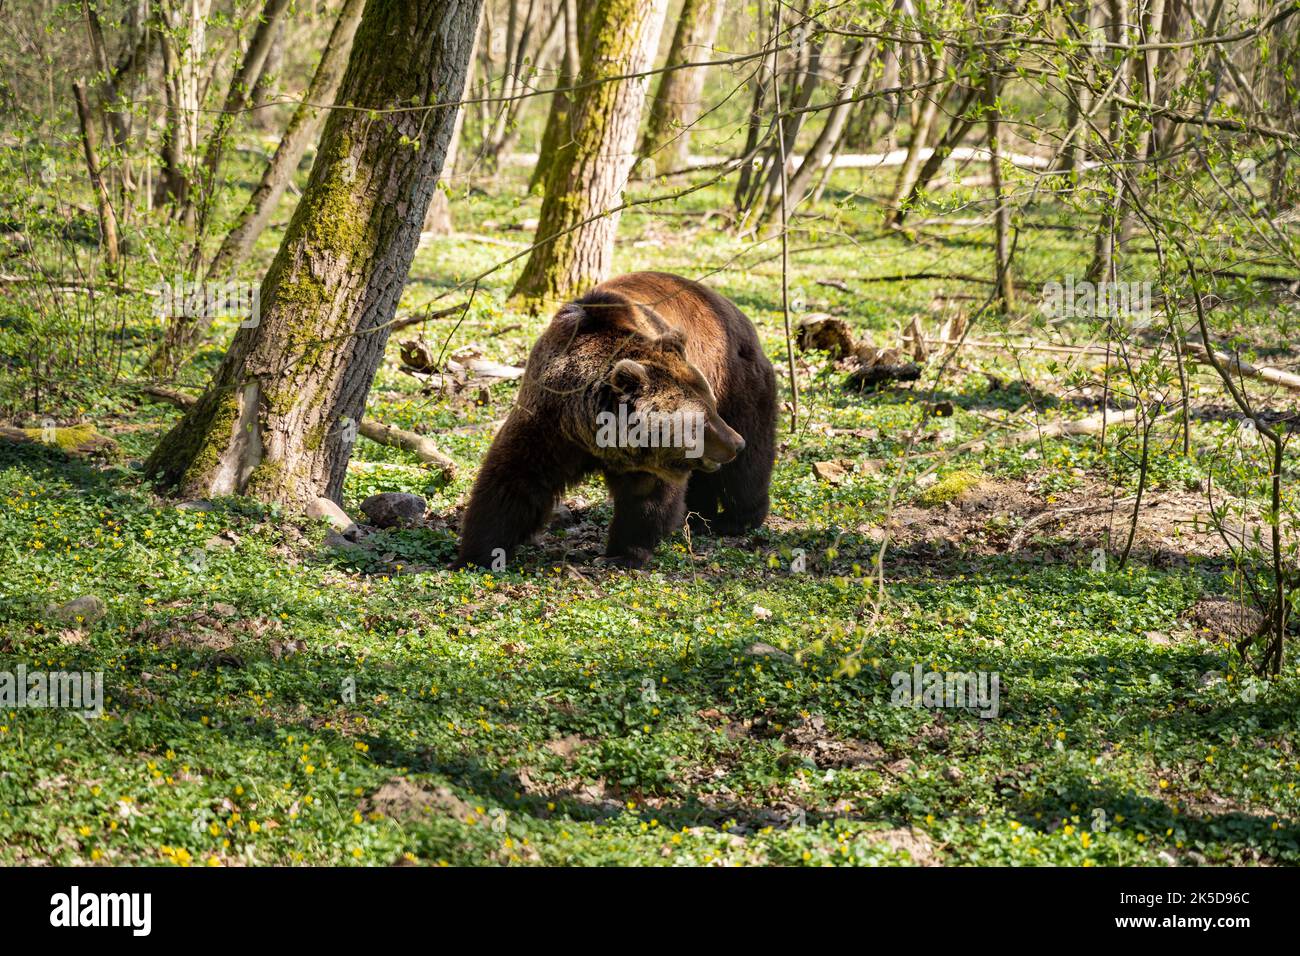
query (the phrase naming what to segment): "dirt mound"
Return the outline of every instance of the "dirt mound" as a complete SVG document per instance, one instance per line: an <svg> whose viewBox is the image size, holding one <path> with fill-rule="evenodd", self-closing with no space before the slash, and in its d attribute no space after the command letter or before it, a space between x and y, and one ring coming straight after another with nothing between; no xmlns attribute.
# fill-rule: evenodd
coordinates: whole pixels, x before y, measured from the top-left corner
<svg viewBox="0 0 1300 956"><path fill-rule="evenodd" d="M457 797L448 787L426 789L402 777L393 777L360 802L359 811L364 814L376 812L388 818L403 822L413 821L435 813L448 816L464 821L474 813L474 807Z"/></svg>
<svg viewBox="0 0 1300 956"><path fill-rule="evenodd" d="M897 547L922 546L932 548L959 547L978 553L1000 553L1016 528L1043 510L1043 502L1022 485L959 472L925 489L915 503L897 508L888 526L891 537Z"/></svg>
<svg viewBox="0 0 1300 956"><path fill-rule="evenodd" d="M1235 640L1254 634L1262 623L1262 615L1256 609L1242 605L1231 597L1213 596L1200 599L1190 609L1189 616L1197 633L1212 639Z"/></svg>

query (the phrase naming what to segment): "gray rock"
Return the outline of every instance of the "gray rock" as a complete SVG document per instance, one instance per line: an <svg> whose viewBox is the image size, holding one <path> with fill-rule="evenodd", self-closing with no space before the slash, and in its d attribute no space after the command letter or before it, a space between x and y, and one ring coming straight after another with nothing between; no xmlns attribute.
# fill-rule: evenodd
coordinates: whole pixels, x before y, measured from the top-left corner
<svg viewBox="0 0 1300 956"><path fill-rule="evenodd" d="M320 497L313 500L307 507L306 512L309 517L328 521L330 525L337 530L346 532L354 523L339 504L327 498Z"/></svg>
<svg viewBox="0 0 1300 956"><path fill-rule="evenodd" d="M746 655L754 657L772 657L787 663L793 663L794 659L792 655L771 645L761 642L755 642L745 650Z"/></svg>
<svg viewBox="0 0 1300 956"><path fill-rule="evenodd" d="M337 532L332 531L326 537L323 543L328 548L339 550L359 549L364 547L351 538Z"/></svg>
<svg viewBox="0 0 1300 956"><path fill-rule="evenodd" d="M397 528L414 526L423 519L427 506L425 499L417 495L408 493L381 493L370 496L361 503L360 507L372 524L381 528Z"/></svg>
<svg viewBox="0 0 1300 956"><path fill-rule="evenodd" d="M91 624L103 618L107 612L105 602L96 595L86 595L72 600L60 606L51 605L49 612L52 616L62 621L73 623Z"/></svg>
<svg viewBox="0 0 1300 956"><path fill-rule="evenodd" d="M211 512L214 508L213 502L203 499L197 499L182 502L176 505L177 510L182 510L200 512Z"/></svg>

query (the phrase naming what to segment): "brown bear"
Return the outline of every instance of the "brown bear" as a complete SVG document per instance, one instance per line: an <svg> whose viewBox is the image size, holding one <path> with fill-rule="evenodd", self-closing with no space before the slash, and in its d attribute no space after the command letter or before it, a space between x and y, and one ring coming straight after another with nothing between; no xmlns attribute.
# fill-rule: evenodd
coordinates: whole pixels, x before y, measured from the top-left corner
<svg viewBox="0 0 1300 956"><path fill-rule="evenodd" d="M638 272L611 279L558 311L531 351L516 403L484 459L463 519L458 566L501 567L521 544L546 525L562 490L595 471L603 473L615 506L606 549L607 562L627 567L644 567L661 538L679 529L688 513L694 529L732 535L761 525L768 512L770 476L774 462L777 403L775 375L752 323L731 301L697 282L662 272Z"/></svg>

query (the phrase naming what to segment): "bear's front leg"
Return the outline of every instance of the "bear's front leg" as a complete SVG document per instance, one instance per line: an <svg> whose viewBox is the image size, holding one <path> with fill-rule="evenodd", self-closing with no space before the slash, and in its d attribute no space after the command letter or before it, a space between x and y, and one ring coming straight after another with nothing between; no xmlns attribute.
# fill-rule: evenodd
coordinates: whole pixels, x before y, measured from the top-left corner
<svg viewBox="0 0 1300 956"><path fill-rule="evenodd" d="M631 568L641 568L647 564L660 540L681 527L685 512L685 482L670 482L646 473L636 472L623 474L606 473L606 481L614 502L614 516L610 526L606 557L609 563Z"/></svg>
<svg viewBox="0 0 1300 956"><path fill-rule="evenodd" d="M529 418L516 410L512 413L494 441L481 467L462 521L459 556L453 567L479 566L496 570L512 557L517 547L543 528L551 516L554 504L563 487L573 463L556 461L553 437L545 441L538 438Z"/></svg>

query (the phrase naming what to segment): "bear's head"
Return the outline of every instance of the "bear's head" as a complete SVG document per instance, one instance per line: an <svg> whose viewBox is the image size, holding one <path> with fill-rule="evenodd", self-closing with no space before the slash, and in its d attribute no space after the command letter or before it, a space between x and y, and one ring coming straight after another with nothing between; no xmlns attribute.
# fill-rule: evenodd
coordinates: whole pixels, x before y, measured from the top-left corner
<svg viewBox="0 0 1300 956"><path fill-rule="evenodd" d="M672 328L656 336L638 336L611 366L602 387L602 399L597 415L594 450L605 466L620 471L647 471L669 480L684 481L694 469L711 473L734 459L745 448L745 440L719 416L715 395L706 377L687 359L685 337Z"/></svg>

